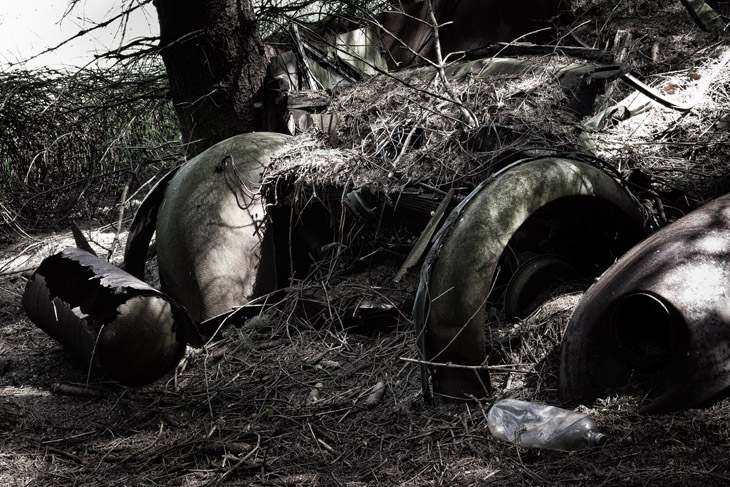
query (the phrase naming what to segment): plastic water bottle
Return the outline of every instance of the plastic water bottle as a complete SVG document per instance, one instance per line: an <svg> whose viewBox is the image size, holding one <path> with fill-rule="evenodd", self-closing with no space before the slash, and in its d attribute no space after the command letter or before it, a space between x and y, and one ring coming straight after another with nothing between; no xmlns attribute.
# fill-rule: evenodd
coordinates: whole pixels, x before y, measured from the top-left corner
<svg viewBox="0 0 730 487"><path fill-rule="evenodd" d="M597 426L594 420L588 415L548 405L511 399L497 401L488 412L488 424L490 432L496 437L518 445L563 451L573 451L603 445L606 441L606 436L597 431Z"/></svg>

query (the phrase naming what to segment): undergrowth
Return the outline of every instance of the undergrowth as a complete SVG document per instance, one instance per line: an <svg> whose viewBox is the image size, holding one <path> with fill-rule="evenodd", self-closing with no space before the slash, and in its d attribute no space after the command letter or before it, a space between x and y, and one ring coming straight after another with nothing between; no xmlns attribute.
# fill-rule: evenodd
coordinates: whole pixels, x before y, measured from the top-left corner
<svg viewBox="0 0 730 487"><path fill-rule="evenodd" d="M72 217L100 221L116 216L114 205L119 204L125 186L127 201L154 175L181 157L182 151L178 136L177 120L167 94L167 82L163 68L153 62L130 67L90 68L74 73L51 70L14 70L0 73L0 174L0 229L14 228L28 230L64 227Z"/></svg>

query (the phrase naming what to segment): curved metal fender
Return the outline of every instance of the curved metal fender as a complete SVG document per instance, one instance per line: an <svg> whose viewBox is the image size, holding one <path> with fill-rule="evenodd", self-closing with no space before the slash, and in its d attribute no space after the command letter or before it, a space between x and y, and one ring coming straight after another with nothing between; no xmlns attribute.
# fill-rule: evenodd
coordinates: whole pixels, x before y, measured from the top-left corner
<svg viewBox="0 0 730 487"><path fill-rule="evenodd" d="M662 229L629 251L588 290L575 310L564 335L561 354L560 393L563 399L573 401L591 401L608 390L624 386L632 379L644 388L642 395L647 394L653 398L641 411L651 413L677 410L699 406L730 386L730 194L713 201Z"/></svg>
<svg viewBox="0 0 730 487"><path fill-rule="evenodd" d="M543 158L518 164L489 179L473 191L452 213L437 237L424 263L413 312L419 336L419 344L426 361L473 366L483 365L486 358L484 333L485 321L485 304L499 259L512 235L533 213L548 203L569 196L584 195L603 199L615 207L639 228L643 227L643 216L636 201L607 173L589 164L564 158ZM457 398L483 397L489 394L489 376L486 369L474 370L442 366L430 366L434 392Z"/></svg>
<svg viewBox="0 0 730 487"><path fill-rule="evenodd" d="M262 132L238 135L218 143L185 164L169 182L157 214L156 237L160 275L163 288L175 301L185 306L194 320L201 321L225 312L238 305L244 304L251 298L273 291L277 286L272 237L267 229L266 212L260 193L260 178L272 155L292 138L286 135Z"/></svg>

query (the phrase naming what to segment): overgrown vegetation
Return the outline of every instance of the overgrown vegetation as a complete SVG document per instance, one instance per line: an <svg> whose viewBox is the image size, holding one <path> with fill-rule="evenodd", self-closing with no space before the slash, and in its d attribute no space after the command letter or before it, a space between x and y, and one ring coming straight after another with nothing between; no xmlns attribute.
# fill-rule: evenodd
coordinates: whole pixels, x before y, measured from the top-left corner
<svg viewBox="0 0 730 487"><path fill-rule="evenodd" d="M643 398L617 392L579 409L592 415L610 440L604 447L568 454L517 447L498 441L488 433L486 414L493 400L510 397L558 404L557 373L561 336L581 293L559 295L522 321L495 323L488 331L493 347L489 362L494 396L486 401L426 404L422 398L415 348L416 337L408 306L400 306L397 322L387 327L353 328L352 312L334 305L333 290L346 290L341 281L313 280L327 304L314 310L306 292L292 293L279 309L244 322L230 322L218 340L190 353L170 377L142 389L124 389L95 374L89 378L87 367L29 321L18 304L26 281L17 273L70 243L20 238L2 250L0 291L0 485L191 485L329 486L426 485L727 485L730 481L727 445L730 440L730 399L725 398L708 408L650 416L636 412ZM81 84L81 78L49 73L0 74L1 170L2 224L38 225L44 216L39 203L54 211L60 203L80 202L89 210L69 210L66 218L82 211L102 216L89 199L103 190L105 206L119 201L120 190L139 166L139 178L130 185L130 194L152 174L183 152L175 142L174 117L162 95L165 82L122 84ZM729 191L730 108L727 40L698 31L679 2L585 0L585 11L577 16L575 32L594 46L609 47L618 29L633 32L627 62L643 80L678 101L699 101L687 114L650 103L627 119L616 117L591 134L598 154L624 172L637 168L681 188L699 203ZM613 92L598 106L634 105L634 91L616 81ZM390 267L381 287L368 289L392 298L395 294ZM394 100L397 93L374 90L372 107ZM435 146L429 155L452 171L453 161ZM386 392L379 402L367 401L379 383ZM349 295L368 297L348 276ZM529 122L530 128L546 126L542 111ZM386 134L386 118L373 125L373 134ZM114 100L139 97L137 101L111 106ZM71 120L86 120L77 134ZM100 231L93 238L108 241L113 237ZM49 172L41 179L41 155ZM20 112L13 123L10 101ZM13 95L16 85L29 91ZM106 99L104 111L93 104Z"/></svg>
<svg viewBox="0 0 730 487"><path fill-rule="evenodd" d="M182 149L178 141L177 121L167 96L167 82L163 68L155 62L124 67L96 68L72 73L49 70L17 70L0 73L0 178L0 227L31 229L64 227L72 217L105 221L116 204L125 203L154 175L181 157Z"/></svg>
<svg viewBox="0 0 730 487"><path fill-rule="evenodd" d="M153 48L134 54L139 45L131 42L122 53L107 53L106 57L124 61L113 66L88 68L74 73L49 69L39 70L13 70L0 73L0 178L0 232L5 233L12 228L21 231L66 228L70 219L107 223L117 216L118 204L129 205L131 199L140 199L151 185L153 177L183 159L184 148L180 142L177 119L168 96L168 84L165 71ZM311 23L332 14L354 17L382 9L387 2L364 0L337 2L263 0L254 4L265 37L292 19Z"/></svg>

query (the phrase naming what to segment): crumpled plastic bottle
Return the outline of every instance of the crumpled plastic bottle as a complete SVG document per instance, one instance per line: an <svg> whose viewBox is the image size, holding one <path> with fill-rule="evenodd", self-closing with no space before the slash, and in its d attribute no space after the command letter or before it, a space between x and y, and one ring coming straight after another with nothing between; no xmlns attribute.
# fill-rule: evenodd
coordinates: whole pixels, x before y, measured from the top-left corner
<svg viewBox="0 0 730 487"><path fill-rule="evenodd" d="M608 440L605 435L597 431L597 426L594 420L588 415L548 405L512 399L505 399L497 402L493 405L488 414L488 424L490 432L496 437L518 445L561 451L574 451L602 445Z"/></svg>

